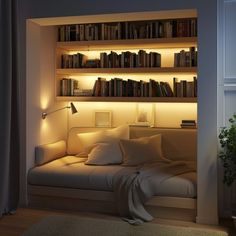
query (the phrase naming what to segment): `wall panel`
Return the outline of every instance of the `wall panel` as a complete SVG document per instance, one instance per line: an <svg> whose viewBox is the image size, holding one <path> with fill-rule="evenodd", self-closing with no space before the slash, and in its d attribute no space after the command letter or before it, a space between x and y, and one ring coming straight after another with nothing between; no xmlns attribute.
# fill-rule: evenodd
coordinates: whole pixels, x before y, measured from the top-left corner
<svg viewBox="0 0 236 236"><path fill-rule="evenodd" d="M236 83L236 48L235 44L236 36L236 32L235 28L236 24L236 1L226 1L224 5L224 12L225 10L224 18L225 20L224 25L224 29L225 45L224 43L225 51L225 64L224 62L225 68L225 79L235 79L234 83L235 81Z"/></svg>
<svg viewBox="0 0 236 236"><path fill-rule="evenodd" d="M228 120L236 111L236 48L235 44L236 34L236 27L235 29L236 21L236 0L219 0L219 8L218 14L219 18L218 23L218 133L221 127L228 126L229 124ZM224 170L219 160L219 173L218 177L219 187L219 195L220 217L230 217L236 210L236 183L229 187L223 184L223 174ZM220 144L219 147L220 150Z"/></svg>

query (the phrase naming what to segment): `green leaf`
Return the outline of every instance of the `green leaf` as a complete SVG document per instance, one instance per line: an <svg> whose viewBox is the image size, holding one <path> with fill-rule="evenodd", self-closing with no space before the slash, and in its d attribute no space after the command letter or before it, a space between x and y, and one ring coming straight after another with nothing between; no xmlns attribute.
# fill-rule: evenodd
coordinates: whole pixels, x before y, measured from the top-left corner
<svg viewBox="0 0 236 236"><path fill-rule="evenodd" d="M224 127L220 128L220 132L218 136L220 145L221 145L221 149L218 156L221 161L224 168L224 173L223 182L227 184L227 185L231 185L236 179L236 113L229 119L230 125L229 123L229 127Z"/></svg>

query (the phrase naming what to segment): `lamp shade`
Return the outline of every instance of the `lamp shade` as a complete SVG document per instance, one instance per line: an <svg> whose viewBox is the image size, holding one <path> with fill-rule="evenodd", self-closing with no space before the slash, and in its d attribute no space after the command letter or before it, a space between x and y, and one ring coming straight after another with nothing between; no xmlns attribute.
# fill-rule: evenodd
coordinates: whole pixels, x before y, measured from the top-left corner
<svg viewBox="0 0 236 236"><path fill-rule="evenodd" d="M71 107L70 106L71 110L71 113L74 114L78 112L76 108L72 102L70 103Z"/></svg>

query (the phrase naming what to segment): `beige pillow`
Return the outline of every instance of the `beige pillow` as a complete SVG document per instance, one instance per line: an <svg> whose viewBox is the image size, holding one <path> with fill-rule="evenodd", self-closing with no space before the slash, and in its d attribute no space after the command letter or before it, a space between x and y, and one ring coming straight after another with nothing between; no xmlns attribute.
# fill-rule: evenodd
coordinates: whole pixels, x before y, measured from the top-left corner
<svg viewBox="0 0 236 236"><path fill-rule="evenodd" d="M120 140L120 144L123 154L123 165L130 166L134 166L146 163L150 163L158 161L168 161L167 159L163 157L161 146L161 134L160 134L148 137L144 137L136 139L124 140Z"/></svg>
<svg viewBox="0 0 236 236"><path fill-rule="evenodd" d="M89 159L94 160L92 161L88 160L87 164L102 165L114 164L118 164L122 163L122 154L119 143L120 139L129 139L129 125L124 125L126 126L122 126L109 130L88 133L84 133L78 134L79 145L82 147L82 152L84 153L91 154ZM106 144L98 147L98 145L96 145L101 143ZM99 151L99 156L97 159L95 153L96 155ZM102 160L101 162L102 156L104 160ZM95 161L98 160L97 162Z"/></svg>
<svg viewBox="0 0 236 236"><path fill-rule="evenodd" d="M120 164L122 161L122 155L120 155L121 154L120 147L115 143L97 143L88 155L88 158L85 164L92 165L103 165L116 164ZM118 154L118 152L119 153L119 157Z"/></svg>
<svg viewBox="0 0 236 236"><path fill-rule="evenodd" d="M41 145L36 147L35 150L35 164L38 165L42 165L46 163L62 157L66 155L66 144L64 140L62 140L60 141L48 144Z"/></svg>

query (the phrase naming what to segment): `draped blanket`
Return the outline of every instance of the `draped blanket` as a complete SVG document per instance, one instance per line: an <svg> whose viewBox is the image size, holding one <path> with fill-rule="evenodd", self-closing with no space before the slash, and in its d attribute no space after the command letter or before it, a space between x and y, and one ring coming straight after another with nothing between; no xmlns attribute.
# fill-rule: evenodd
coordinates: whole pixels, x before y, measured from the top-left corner
<svg viewBox="0 0 236 236"><path fill-rule="evenodd" d="M138 225L144 222L150 221L154 218L145 210L144 205L151 197L155 195L155 190L162 182L171 177L189 172L196 171L191 168L184 162L177 161L169 163L165 162L159 162L148 164L138 167L134 170L129 168L125 168L119 172L114 176L113 183L114 191L117 205L120 216L125 220L132 224Z"/></svg>

